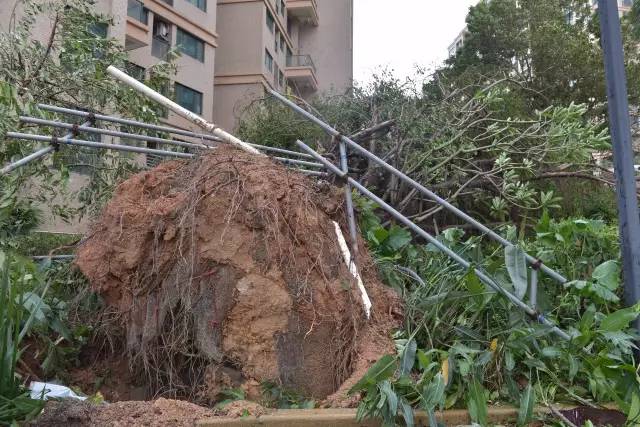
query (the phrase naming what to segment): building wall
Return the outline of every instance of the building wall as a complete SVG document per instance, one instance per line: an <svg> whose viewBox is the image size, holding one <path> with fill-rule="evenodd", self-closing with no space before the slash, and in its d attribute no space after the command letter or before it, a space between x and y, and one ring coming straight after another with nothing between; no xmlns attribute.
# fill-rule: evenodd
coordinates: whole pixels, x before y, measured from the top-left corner
<svg viewBox="0 0 640 427"><path fill-rule="evenodd" d="M218 0L218 21L217 26L220 36L220 42L218 47L215 72L214 121L217 125L232 132L236 130L239 118L244 108L253 100L264 95L264 87L271 87L284 91L286 87L280 85L280 72L284 80L287 61L287 48L293 53L296 49L287 31L287 13L281 13L274 0ZM272 70L267 69L266 61L267 51L273 60ZM274 18L273 32L267 25L267 14ZM284 38L284 47L281 43L280 35Z"/></svg>
<svg viewBox="0 0 640 427"><path fill-rule="evenodd" d="M264 96L264 88L266 83L254 83L249 79L243 80L239 79L234 83L225 83L216 87L216 108L214 112L217 118L215 123L220 127L224 129L233 129L237 126L239 119L244 111L249 105L254 100Z"/></svg>
<svg viewBox="0 0 640 427"><path fill-rule="evenodd" d="M160 0L145 0L144 5L149 9L147 29L144 39L145 46L133 49L128 51L131 62L147 69L162 60L152 54L153 34L153 23L156 16L171 24L171 46L175 48L177 41L177 31L178 27L182 29L204 41L204 63L184 53L176 61L177 70L174 81L202 93L202 117L209 121L213 120L214 79L216 51L218 35L216 31L217 15L217 0L207 0L207 11L203 11L185 0L174 0L173 7ZM170 125L188 129L193 128L192 124L186 120L170 112L165 122ZM134 18L124 18L129 21L128 29L133 25L140 25Z"/></svg>
<svg viewBox="0 0 640 427"><path fill-rule="evenodd" d="M322 94L326 92L341 93L353 86L353 0L317 0L319 20L318 26L307 25L300 28L299 39L299 53L311 55L315 65L318 79L318 93Z"/></svg>

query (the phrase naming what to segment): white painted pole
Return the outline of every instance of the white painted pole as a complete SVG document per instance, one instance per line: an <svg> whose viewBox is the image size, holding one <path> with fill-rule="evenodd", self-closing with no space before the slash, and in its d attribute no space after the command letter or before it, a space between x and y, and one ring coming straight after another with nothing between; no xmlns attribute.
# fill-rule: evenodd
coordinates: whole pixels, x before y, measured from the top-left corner
<svg viewBox="0 0 640 427"><path fill-rule="evenodd" d="M244 150L253 154L264 156L264 154L241 140L216 126L215 124L208 122L198 115L190 111L145 85L139 81L113 66L109 66L107 71L111 76L141 93L151 99L166 107L175 113L192 122L213 135L222 139L223 141L239 147Z"/></svg>

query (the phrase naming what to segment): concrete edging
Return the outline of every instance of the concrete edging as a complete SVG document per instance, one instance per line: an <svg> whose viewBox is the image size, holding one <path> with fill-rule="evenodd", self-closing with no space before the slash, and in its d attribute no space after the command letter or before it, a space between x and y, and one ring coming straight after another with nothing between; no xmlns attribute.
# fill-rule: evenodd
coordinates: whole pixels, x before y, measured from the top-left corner
<svg viewBox="0 0 640 427"><path fill-rule="evenodd" d="M241 426L245 427L262 426L307 427L313 426L340 427L379 427L382 423L378 420L369 419L362 422L356 422L356 409L313 409L309 410L277 410L271 414L258 417L223 418L199 421L197 425L201 427L227 427ZM501 407L499 408L489 408L489 423L494 424L503 424L516 421L519 409L511 407ZM446 425L470 425L471 421L467 410L449 410L437 413L438 420ZM416 426L425 427L429 426L428 418L425 412L417 411L415 415ZM550 412L545 408L536 408L536 413L541 414Z"/></svg>

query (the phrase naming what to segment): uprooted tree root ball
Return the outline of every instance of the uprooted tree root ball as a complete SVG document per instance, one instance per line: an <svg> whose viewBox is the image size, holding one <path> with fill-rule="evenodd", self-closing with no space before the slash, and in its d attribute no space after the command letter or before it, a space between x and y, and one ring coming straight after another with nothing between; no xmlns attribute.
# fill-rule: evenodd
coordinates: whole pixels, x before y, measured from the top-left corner
<svg viewBox="0 0 640 427"><path fill-rule="evenodd" d="M153 395L180 396L200 402L213 402L221 390L242 385L251 397L262 381L275 381L286 388L316 399L341 396L379 356L393 351L391 331L398 324L399 298L379 281L370 257L362 247L358 265L373 306L371 319L366 318L361 295L339 249L334 222L344 223L342 191L325 182L309 178L264 158L224 146L190 162L173 161L137 175L121 184L79 251L77 263L94 288L117 313L125 333L126 351L132 373L143 376Z"/></svg>

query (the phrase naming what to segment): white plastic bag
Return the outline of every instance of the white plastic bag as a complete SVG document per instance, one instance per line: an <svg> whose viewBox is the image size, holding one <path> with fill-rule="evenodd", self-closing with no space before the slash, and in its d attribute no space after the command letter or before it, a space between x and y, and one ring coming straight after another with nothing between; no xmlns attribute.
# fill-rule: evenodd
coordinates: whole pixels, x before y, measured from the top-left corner
<svg viewBox="0 0 640 427"><path fill-rule="evenodd" d="M50 398L67 398L80 400L84 401L88 398L86 397L79 396L68 387L55 384L38 382L34 382L30 383L31 399L41 399L46 400Z"/></svg>

